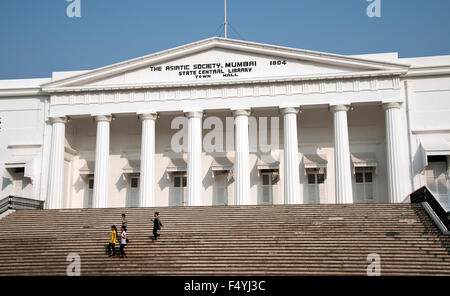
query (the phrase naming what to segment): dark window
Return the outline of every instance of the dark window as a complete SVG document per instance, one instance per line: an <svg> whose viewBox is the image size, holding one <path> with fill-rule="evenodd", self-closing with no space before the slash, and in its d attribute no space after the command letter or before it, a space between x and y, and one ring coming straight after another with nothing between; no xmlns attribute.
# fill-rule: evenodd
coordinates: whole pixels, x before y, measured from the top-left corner
<svg viewBox="0 0 450 296"><path fill-rule="evenodd" d="M366 172L365 175L365 182L368 183L372 183L372 173L370 172Z"/></svg>
<svg viewBox="0 0 450 296"><path fill-rule="evenodd" d="M261 177L263 177L263 185L271 185L270 179L271 175L267 174L265 174Z"/></svg>
<svg viewBox="0 0 450 296"><path fill-rule="evenodd" d="M138 178L132 178L131 181L131 188L138 188L139 180Z"/></svg>
<svg viewBox="0 0 450 296"><path fill-rule="evenodd" d="M88 186L89 189L93 189L94 187L94 179L89 179Z"/></svg>
<svg viewBox="0 0 450 296"><path fill-rule="evenodd" d="M181 184L181 178L179 177L175 177L174 180L174 187L182 187L180 186Z"/></svg>
<svg viewBox="0 0 450 296"><path fill-rule="evenodd" d="M187 187L187 177L185 176L175 176L174 179L174 187Z"/></svg>
<svg viewBox="0 0 450 296"><path fill-rule="evenodd" d="M24 167L18 167L20 168L15 168L14 172L17 174L18 173L24 173Z"/></svg>
<svg viewBox="0 0 450 296"><path fill-rule="evenodd" d="M363 176L364 178L363 173L357 172L356 174L355 172L356 183L362 183L364 182L363 178Z"/></svg>
<svg viewBox="0 0 450 296"><path fill-rule="evenodd" d="M308 174L308 184L316 184L316 181L315 174Z"/></svg>
<svg viewBox="0 0 450 296"><path fill-rule="evenodd" d="M317 174L317 184L322 184L324 183L325 175L323 174Z"/></svg>
<svg viewBox="0 0 450 296"><path fill-rule="evenodd" d="M447 160L445 155L435 155L433 156L428 156L427 158L428 162L446 162Z"/></svg>

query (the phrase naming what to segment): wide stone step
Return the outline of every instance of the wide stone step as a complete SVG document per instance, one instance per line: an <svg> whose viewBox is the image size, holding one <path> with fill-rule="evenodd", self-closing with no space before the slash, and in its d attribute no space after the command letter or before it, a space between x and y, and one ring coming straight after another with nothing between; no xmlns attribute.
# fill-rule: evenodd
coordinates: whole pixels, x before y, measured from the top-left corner
<svg viewBox="0 0 450 296"><path fill-rule="evenodd" d="M177 275L275 275L289 274L296 275L365 275L367 266L367 254L376 253L381 256L382 275L450 275L450 237L441 234L421 206L416 204L357 204L352 205L328 205L193 207L159 208L165 226L161 232L161 239L155 242L151 241L153 212L156 208L131 208L19 211L0 221L0 234L2 245L0 249L0 275L65 275L67 264L67 254L74 252L81 255L82 275L137 275L154 274ZM120 214L127 213L130 243L125 250L130 257L124 259L110 258L105 254L105 246L109 242L111 225L121 226Z"/></svg>

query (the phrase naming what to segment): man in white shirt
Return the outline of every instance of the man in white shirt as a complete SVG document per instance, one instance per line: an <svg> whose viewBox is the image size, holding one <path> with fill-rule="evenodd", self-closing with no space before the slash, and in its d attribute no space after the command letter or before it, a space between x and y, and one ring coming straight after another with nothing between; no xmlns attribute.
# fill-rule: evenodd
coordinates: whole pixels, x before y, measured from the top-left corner
<svg viewBox="0 0 450 296"><path fill-rule="evenodd" d="M124 249L127 243L127 235L124 227L122 225L121 229L121 233L120 250L120 258L128 257L127 256L125 252Z"/></svg>

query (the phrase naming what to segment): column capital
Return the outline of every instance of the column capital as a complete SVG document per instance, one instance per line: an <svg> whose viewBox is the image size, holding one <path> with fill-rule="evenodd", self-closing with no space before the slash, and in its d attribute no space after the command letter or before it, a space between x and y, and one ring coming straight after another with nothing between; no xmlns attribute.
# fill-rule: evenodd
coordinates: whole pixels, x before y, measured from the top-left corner
<svg viewBox="0 0 450 296"><path fill-rule="evenodd" d="M67 117L63 116L59 117L49 117L49 119L52 124L55 123L62 123L66 124L67 122Z"/></svg>
<svg viewBox="0 0 450 296"><path fill-rule="evenodd" d="M232 110L232 112L234 117L241 116L246 116L248 117L251 113L252 112L248 109L236 109Z"/></svg>
<svg viewBox="0 0 450 296"><path fill-rule="evenodd" d="M339 105L330 105L330 107L329 107L331 112L345 111L346 112L350 109L350 105L346 105L343 104Z"/></svg>
<svg viewBox="0 0 450 296"><path fill-rule="evenodd" d="M111 122L112 118L112 116L110 115L92 115L97 122L104 121Z"/></svg>
<svg viewBox="0 0 450 296"><path fill-rule="evenodd" d="M299 111L299 107L280 107L280 111L282 115L289 114L297 114Z"/></svg>
<svg viewBox="0 0 450 296"><path fill-rule="evenodd" d="M188 118L202 118L203 114L203 111L202 110L199 110L195 111L184 111L184 115Z"/></svg>
<svg viewBox="0 0 450 296"><path fill-rule="evenodd" d="M391 109L395 108L396 109L400 109L401 107L401 103L397 102L390 102L388 103L384 103L382 104L383 110Z"/></svg>
<svg viewBox="0 0 450 296"><path fill-rule="evenodd" d="M140 120L156 120L158 115L155 111L155 113L150 113L150 112L148 113L144 113L138 114Z"/></svg>

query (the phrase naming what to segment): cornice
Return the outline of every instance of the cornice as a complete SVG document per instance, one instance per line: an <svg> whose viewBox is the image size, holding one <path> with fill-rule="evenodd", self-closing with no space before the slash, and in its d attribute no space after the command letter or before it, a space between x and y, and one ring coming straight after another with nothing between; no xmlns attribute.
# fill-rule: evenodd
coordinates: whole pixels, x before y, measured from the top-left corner
<svg viewBox="0 0 450 296"><path fill-rule="evenodd" d="M55 93L50 96L50 103L52 106L63 105L80 105L113 103L154 102L164 102L185 100L210 99L216 99L276 96L309 95L320 94L359 93L389 90L400 90L400 76L389 76L385 77L372 77L356 79L340 79L312 81L295 81L253 84L209 85L186 88L124 89L96 91L84 91L61 93Z"/></svg>
<svg viewBox="0 0 450 296"><path fill-rule="evenodd" d="M406 78L413 77L427 76L446 75L450 75L450 65L443 65L445 66L424 67L414 67L410 68L408 72L404 75Z"/></svg>
<svg viewBox="0 0 450 296"><path fill-rule="evenodd" d="M186 88L208 86L224 86L231 85L254 84L275 83L294 82L343 79L362 78L368 78L394 76L399 76L404 75L407 71L389 70L384 71L369 71L346 73L340 73L326 74L285 76L261 78L250 78L231 80L214 80L198 82L179 82L157 83L122 84L120 85L88 86L72 87L50 88L43 88L43 92L48 93L81 92L84 91L106 91L129 90L147 89L170 88Z"/></svg>
<svg viewBox="0 0 450 296"><path fill-rule="evenodd" d="M80 90L76 92L52 93L50 100L50 105L78 105L112 103L160 101L169 101L226 98L265 97L263 96L326 94L329 93L354 93L389 90L400 90L401 86L400 81L400 76L378 76L353 79L309 80L283 80L270 83L257 83L250 81L246 84L208 84L188 87L152 88L122 89L121 88L113 89L90 91L84 91Z"/></svg>
<svg viewBox="0 0 450 296"><path fill-rule="evenodd" d="M21 89L0 89L0 97L17 97L34 96L38 95L39 96L48 96L48 93L44 93L41 88L23 88Z"/></svg>

